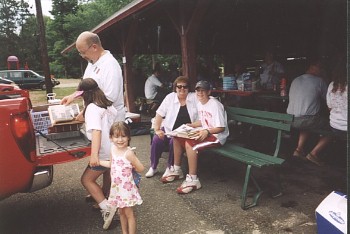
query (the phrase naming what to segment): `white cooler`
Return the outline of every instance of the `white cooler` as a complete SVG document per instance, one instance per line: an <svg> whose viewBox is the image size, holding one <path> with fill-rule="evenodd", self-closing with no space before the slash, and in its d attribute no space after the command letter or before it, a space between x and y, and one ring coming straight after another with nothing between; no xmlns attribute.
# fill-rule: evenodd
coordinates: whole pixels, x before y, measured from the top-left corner
<svg viewBox="0 0 350 234"><path fill-rule="evenodd" d="M336 234L347 233L347 196L339 192L334 191L328 195L319 205L316 210L316 216L317 228L318 234Z"/></svg>

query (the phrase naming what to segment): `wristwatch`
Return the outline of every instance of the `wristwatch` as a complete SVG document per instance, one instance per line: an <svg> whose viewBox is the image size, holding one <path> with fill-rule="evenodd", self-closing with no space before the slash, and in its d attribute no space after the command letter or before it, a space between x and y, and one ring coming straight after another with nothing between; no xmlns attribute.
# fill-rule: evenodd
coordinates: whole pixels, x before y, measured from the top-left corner
<svg viewBox="0 0 350 234"><path fill-rule="evenodd" d="M205 130L208 132L208 136L212 135L211 134L209 130L207 129Z"/></svg>

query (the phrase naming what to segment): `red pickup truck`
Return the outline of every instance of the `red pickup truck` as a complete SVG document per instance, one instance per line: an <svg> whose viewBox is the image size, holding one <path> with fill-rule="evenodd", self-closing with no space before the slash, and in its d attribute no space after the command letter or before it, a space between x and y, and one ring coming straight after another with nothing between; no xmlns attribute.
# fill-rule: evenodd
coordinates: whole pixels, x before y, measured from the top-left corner
<svg viewBox="0 0 350 234"><path fill-rule="evenodd" d="M32 116L33 107L30 100L28 91L14 88L10 85L0 84L0 200L20 192L32 192L47 187L52 183L53 177L53 165L56 164L74 161L89 156L91 151L90 146L90 142L85 136L81 129L80 134L59 139L53 139L37 130L33 123Z"/></svg>

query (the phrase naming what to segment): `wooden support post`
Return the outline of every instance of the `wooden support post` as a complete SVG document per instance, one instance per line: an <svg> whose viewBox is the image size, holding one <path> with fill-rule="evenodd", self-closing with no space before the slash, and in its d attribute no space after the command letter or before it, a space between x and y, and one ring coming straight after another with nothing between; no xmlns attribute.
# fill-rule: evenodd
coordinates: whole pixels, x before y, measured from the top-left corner
<svg viewBox="0 0 350 234"><path fill-rule="evenodd" d="M176 16L172 15L167 9L164 9L167 13L169 17L177 31L180 37L182 58L182 75L188 76L193 86L195 85L197 74L196 57L197 59L196 48L196 42L198 30L202 19L208 8L210 1L208 0L198 0L196 5L191 15L187 17L183 14L187 11L186 0L179 1L179 14ZM191 19L188 21L185 19Z"/></svg>
<svg viewBox="0 0 350 234"><path fill-rule="evenodd" d="M123 38L122 44L123 56L124 77L125 97L125 104L129 112L134 112L136 111L135 106L135 98L134 89L132 84L135 84L135 77L133 76L132 67L133 47L136 36L136 34L138 27L138 21L136 20L131 23L130 27L128 27L127 35Z"/></svg>

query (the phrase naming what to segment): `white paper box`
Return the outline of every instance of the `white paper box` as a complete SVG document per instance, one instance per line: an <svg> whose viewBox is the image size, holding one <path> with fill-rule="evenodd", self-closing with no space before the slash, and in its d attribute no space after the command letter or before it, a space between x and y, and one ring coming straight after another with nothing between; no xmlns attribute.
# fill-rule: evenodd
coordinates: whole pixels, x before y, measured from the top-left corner
<svg viewBox="0 0 350 234"><path fill-rule="evenodd" d="M317 228L318 234L330 234L347 233L347 196L339 192L334 191L328 195L319 205L316 210L316 216Z"/></svg>

